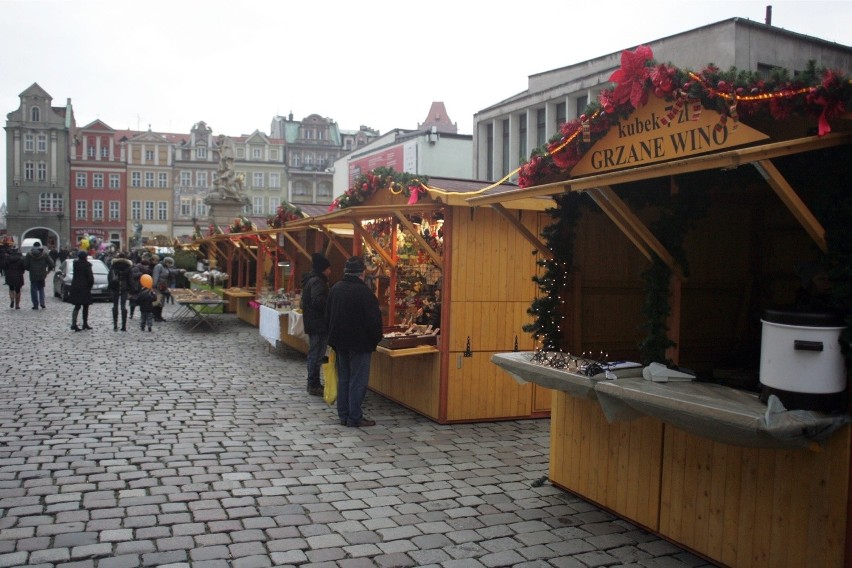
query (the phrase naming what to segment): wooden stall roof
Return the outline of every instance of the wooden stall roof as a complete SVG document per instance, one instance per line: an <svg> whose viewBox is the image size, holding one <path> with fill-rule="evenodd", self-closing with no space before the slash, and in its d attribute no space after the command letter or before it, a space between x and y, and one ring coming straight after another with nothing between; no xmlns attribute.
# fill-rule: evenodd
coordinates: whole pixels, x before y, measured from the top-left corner
<svg viewBox="0 0 852 568"><path fill-rule="evenodd" d="M429 179L429 183L425 186L430 197L452 206L467 207L474 205L468 201L474 197L494 197L517 190L517 185L506 183L501 180L493 184L484 186L482 181L468 180L453 178L434 177ZM537 211L543 211L556 205L549 195L541 195L513 200L504 206L513 209L517 209Z"/></svg>

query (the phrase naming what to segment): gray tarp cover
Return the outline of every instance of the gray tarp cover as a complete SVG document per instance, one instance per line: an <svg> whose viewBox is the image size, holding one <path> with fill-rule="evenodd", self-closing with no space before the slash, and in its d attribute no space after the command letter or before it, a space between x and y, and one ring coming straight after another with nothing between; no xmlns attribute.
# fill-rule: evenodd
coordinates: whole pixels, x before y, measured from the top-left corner
<svg viewBox="0 0 852 568"><path fill-rule="evenodd" d="M826 439L839 428L851 421L848 414L830 414L801 410L786 411L776 397L771 396L768 405L761 402L756 394L710 383L690 382L655 383L641 378L628 378L612 380L597 380L532 362L533 353L527 352L494 354L491 360L518 380L531 382L549 388L565 392L571 396L598 400L608 421L630 420L643 416L652 416L665 423L695 435L731 445L765 448L791 448L808 447L812 442Z"/></svg>

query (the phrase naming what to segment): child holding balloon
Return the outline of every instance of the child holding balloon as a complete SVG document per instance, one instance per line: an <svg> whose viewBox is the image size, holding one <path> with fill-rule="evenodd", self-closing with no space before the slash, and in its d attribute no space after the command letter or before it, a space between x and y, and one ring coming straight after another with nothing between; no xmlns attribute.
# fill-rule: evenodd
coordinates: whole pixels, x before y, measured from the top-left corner
<svg viewBox="0 0 852 568"><path fill-rule="evenodd" d="M148 274L143 274L140 278L140 284L142 288L136 297L136 304L140 310L141 329L144 333L146 327L149 332L152 332L152 325L154 318L154 304L157 299L156 293L152 290L153 282L152 276Z"/></svg>

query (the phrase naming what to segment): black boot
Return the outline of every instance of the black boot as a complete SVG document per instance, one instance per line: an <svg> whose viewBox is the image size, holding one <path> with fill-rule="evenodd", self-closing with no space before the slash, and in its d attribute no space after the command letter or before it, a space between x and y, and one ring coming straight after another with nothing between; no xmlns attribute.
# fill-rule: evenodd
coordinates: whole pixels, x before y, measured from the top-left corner
<svg viewBox="0 0 852 568"><path fill-rule="evenodd" d="M88 325L87 319L88 321L88 310L89 306L87 305L83 305L83 324L82 329L85 330L89 330L93 329Z"/></svg>
<svg viewBox="0 0 852 568"><path fill-rule="evenodd" d="M121 317L122 315L121 331L126 331L126 324L128 315L127 310L122 310Z"/></svg>
<svg viewBox="0 0 852 568"><path fill-rule="evenodd" d="M114 331L118 331L118 307L114 305L113 308L112 312L114 328Z"/></svg>

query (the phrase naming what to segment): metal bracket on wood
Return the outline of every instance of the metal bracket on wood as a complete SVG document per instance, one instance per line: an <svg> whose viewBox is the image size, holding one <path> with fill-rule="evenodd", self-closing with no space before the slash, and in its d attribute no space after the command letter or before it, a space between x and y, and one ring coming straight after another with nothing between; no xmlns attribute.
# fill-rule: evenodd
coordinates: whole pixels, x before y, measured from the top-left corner
<svg viewBox="0 0 852 568"><path fill-rule="evenodd" d="M471 340L469 335L467 338L466 344L466 348L463 354L464 357L472 357L473 354L471 348Z"/></svg>

